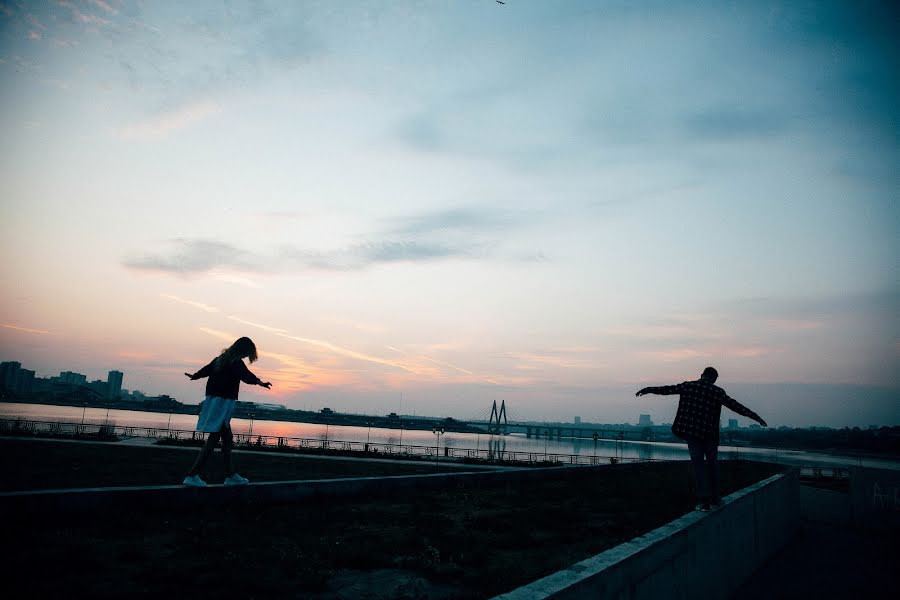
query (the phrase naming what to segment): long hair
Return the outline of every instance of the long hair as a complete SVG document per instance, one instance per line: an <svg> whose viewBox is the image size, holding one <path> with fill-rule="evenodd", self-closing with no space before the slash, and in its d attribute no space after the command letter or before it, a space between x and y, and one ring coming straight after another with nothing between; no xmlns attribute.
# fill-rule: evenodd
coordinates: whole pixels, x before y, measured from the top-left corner
<svg viewBox="0 0 900 600"><path fill-rule="evenodd" d="M252 364L258 359L256 347L254 343L249 337L241 337L233 343L230 347L224 349L216 360L215 369L221 369L236 360L239 360L246 356Z"/></svg>

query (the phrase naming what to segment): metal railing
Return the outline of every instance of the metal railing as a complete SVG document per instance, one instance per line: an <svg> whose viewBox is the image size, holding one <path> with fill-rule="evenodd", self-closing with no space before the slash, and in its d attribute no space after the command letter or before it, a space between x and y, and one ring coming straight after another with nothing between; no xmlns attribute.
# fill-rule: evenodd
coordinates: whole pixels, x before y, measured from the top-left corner
<svg viewBox="0 0 900 600"><path fill-rule="evenodd" d="M234 446L247 449L349 453L377 456L403 457L462 462L466 460L509 463L574 465L583 466L607 464L650 462L658 459L634 457L566 454L498 449L479 449L368 442L258 435L234 433ZM134 438L149 438L176 443L180 441L201 443L207 438L207 433L187 430L119 425L108 423L77 423L15 419L0 419L0 435L9 434L43 435L55 437L78 437L95 439Z"/></svg>
<svg viewBox="0 0 900 600"><path fill-rule="evenodd" d="M825 480L848 481L850 478L850 469L846 467L816 466L800 466L800 475L801 479Z"/></svg>

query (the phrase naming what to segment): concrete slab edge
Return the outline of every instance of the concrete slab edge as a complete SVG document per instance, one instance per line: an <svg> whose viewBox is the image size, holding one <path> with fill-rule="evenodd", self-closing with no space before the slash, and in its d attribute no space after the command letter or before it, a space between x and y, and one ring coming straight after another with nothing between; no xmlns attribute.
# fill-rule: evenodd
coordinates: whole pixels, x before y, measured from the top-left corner
<svg viewBox="0 0 900 600"><path fill-rule="evenodd" d="M246 503L269 504L295 502L323 498L350 498L363 495L374 496L389 495L403 490L484 485L495 486L536 480L581 477L588 476L610 465L575 467L524 468L489 471L484 470L429 474L269 482L259 482L244 486L209 485L205 488L193 488L181 485L85 488L6 492L0 493L0 509L21 513L63 514L106 510L125 507L146 510L168 510L188 509L198 506L216 506Z"/></svg>
<svg viewBox="0 0 900 600"><path fill-rule="evenodd" d="M650 532L507 593L496 596L493 600L532 600L586 597L597 598L623 598L634 599L660 597L679 598L703 597L707 598L724 597L720 590L736 587L784 543L769 544L761 554L758 550L760 534L754 530L761 526L780 528L785 542L792 537L797 525L797 472L792 471L775 475L723 498L723 507L713 512L691 512ZM743 572L717 573L714 578L731 580L731 585L718 588L712 585L700 596L672 579L691 577L684 562L697 562L697 558L717 553L718 547L696 548L697 544L711 545L696 532L705 528L720 534L729 517L744 517L753 522L754 531L746 532L756 552L754 557L735 569ZM776 502L782 501L788 518L760 522L756 502L759 495L766 490L773 491ZM656 578L647 586L638 585L638 578ZM642 593L641 587L651 589L651 593ZM722 541L713 536L712 542ZM658 563L649 567L648 562ZM690 560L682 560L686 555Z"/></svg>

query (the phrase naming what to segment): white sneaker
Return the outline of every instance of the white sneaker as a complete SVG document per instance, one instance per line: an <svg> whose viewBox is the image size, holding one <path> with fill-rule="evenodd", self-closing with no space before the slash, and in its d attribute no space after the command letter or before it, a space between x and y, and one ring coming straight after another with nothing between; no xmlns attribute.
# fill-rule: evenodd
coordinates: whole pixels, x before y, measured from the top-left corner
<svg viewBox="0 0 900 600"><path fill-rule="evenodd" d="M185 477L183 481L183 485L187 486L196 487L206 487L208 484L197 475L190 475Z"/></svg>
<svg viewBox="0 0 900 600"><path fill-rule="evenodd" d="M250 482L248 479L243 477L236 473L234 473L225 479L224 485L229 486L235 486L246 485Z"/></svg>

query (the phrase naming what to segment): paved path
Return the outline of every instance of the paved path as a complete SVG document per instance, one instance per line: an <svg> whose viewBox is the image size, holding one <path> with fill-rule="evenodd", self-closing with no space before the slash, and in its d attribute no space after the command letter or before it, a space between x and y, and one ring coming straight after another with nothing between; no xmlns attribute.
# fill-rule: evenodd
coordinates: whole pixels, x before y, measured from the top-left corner
<svg viewBox="0 0 900 600"><path fill-rule="evenodd" d="M850 507L849 494L800 486L800 505L803 516L800 533L794 541L772 559L732 596L732 600L789 599L858 599L895 597L900 587L900 531L864 530L854 527L850 522Z"/></svg>

